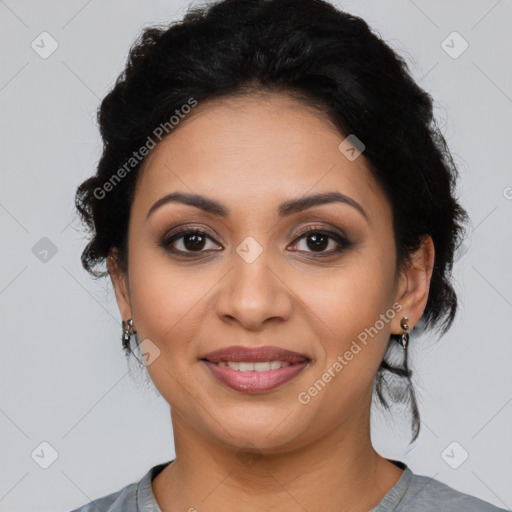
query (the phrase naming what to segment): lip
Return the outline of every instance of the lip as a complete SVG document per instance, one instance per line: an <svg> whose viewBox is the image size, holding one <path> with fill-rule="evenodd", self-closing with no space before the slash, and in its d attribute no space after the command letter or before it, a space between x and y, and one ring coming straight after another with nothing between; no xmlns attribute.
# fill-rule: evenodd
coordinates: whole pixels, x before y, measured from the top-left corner
<svg viewBox="0 0 512 512"><path fill-rule="evenodd" d="M231 346L210 353L201 358L202 362L216 379L232 389L248 393L260 393L272 390L290 381L300 374L310 364L310 359L304 354L272 346L249 348L241 346ZM287 362L289 366L267 371L239 371L226 366L216 364L221 361L232 362L252 362L273 361L277 360Z"/></svg>
<svg viewBox="0 0 512 512"><path fill-rule="evenodd" d="M212 362L203 360L202 362L207 366L210 371L218 380L234 390L250 393L260 393L272 390L288 382L294 378L300 373L309 365L309 361L307 360L284 367L278 369L261 372L255 371L249 371L245 372L232 369L227 366L221 366Z"/></svg>
<svg viewBox="0 0 512 512"><path fill-rule="evenodd" d="M241 362L258 362L276 360L288 362L292 364L302 362L310 359L307 355L274 346L264 346L251 348L242 346L230 346L209 353L199 358L205 360L215 363L222 361Z"/></svg>

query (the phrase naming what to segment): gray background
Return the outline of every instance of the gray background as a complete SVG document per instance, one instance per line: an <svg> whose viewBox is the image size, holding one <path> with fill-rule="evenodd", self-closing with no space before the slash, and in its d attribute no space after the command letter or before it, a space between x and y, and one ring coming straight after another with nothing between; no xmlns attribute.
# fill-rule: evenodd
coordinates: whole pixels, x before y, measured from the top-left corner
<svg viewBox="0 0 512 512"><path fill-rule="evenodd" d="M80 266L79 255L87 241L72 210L75 187L93 172L102 148L95 121L95 110L124 65L128 48L143 26L180 18L189 2L99 0L45 1L0 0L0 43L1 172L0 211L2 238L0 289L2 332L0 419L1 444L0 511L66 511L139 479L151 466L174 457L171 425L166 402L141 377L131 376L120 347L120 318L109 280L94 282ZM437 115L461 173L460 195L473 221L473 230L454 272L462 307L453 328L440 342L426 340L412 352L423 423L420 438L413 446L408 446L408 422L399 410L394 421L379 414L374 417L374 444L383 455L406 461L413 471L433 477L509 510L512 506L512 446L510 435L512 415L512 309L512 239L512 177L510 161L512 109L511 27L512 1L368 0L336 4L362 17L409 62L415 78L435 97ZM30 45L46 30L60 46L45 60ZM467 50L456 58L464 41L448 36L455 30L470 44ZM51 462L52 448L59 456L46 470L39 465ZM58 252L41 253L48 245L50 239ZM470 455L457 469L451 468L462 460L463 449Z"/></svg>

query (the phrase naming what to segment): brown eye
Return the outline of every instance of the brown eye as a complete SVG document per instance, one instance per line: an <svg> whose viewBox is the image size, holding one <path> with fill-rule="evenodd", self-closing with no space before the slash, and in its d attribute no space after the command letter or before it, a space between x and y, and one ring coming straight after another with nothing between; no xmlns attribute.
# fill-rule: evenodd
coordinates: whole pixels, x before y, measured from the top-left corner
<svg viewBox="0 0 512 512"><path fill-rule="evenodd" d="M198 253L205 252L209 250L215 250L215 244L209 248L207 246L209 241L213 242L213 240L206 232L199 230L182 230L170 236L165 237L159 244L162 247L172 253L186 255L184 256L194 255L192 253Z"/></svg>
<svg viewBox="0 0 512 512"><path fill-rule="evenodd" d="M165 237L159 242L159 246L171 253L179 256L192 257L205 253L222 250L210 236L204 231L196 229L182 230ZM328 256L339 253L350 246L350 243L346 237L336 232L314 228L309 228L296 238L294 246L298 252L309 253L314 256Z"/></svg>
<svg viewBox="0 0 512 512"><path fill-rule="evenodd" d="M316 251L321 251L325 250L328 246L331 239L330 237L324 234L318 233L313 233L306 236L307 245L311 250Z"/></svg>
<svg viewBox="0 0 512 512"><path fill-rule="evenodd" d="M204 248L206 242L206 238L203 234L199 233L191 233L191 234L183 236L183 244L187 251L193 251L200 250Z"/></svg>
<svg viewBox="0 0 512 512"><path fill-rule="evenodd" d="M347 238L336 232L321 230L317 228L309 228L297 238L294 247L300 247L299 241L304 241L303 248L305 245L305 249L298 248L299 252L311 252L315 256L326 256L338 253L350 246L350 243ZM330 247L331 250L325 250Z"/></svg>

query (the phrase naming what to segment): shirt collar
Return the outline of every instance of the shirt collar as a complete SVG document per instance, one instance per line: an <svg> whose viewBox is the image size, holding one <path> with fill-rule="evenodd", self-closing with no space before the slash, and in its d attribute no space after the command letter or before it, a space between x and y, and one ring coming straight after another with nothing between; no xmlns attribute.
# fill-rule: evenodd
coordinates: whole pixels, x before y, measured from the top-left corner
<svg viewBox="0 0 512 512"><path fill-rule="evenodd" d="M151 482L159 473L173 461L173 460L152 467L143 477L138 484L136 494L137 508L137 512L162 512L157 502L153 492ZM400 478L396 483L383 498L379 504L369 512L389 512L395 510L396 505L401 501L408 489L412 478L412 472L404 462L389 459L388 460L404 470Z"/></svg>
<svg viewBox="0 0 512 512"><path fill-rule="evenodd" d="M157 502L152 489L151 481L155 477L167 466L174 461L167 461L169 462L162 463L151 468L143 477L138 484L136 494L137 512L162 512Z"/></svg>

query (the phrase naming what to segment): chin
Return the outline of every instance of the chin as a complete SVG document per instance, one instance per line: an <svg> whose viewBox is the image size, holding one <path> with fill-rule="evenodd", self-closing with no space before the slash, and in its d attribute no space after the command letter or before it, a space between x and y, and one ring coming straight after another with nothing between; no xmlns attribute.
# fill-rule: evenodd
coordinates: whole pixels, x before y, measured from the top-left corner
<svg viewBox="0 0 512 512"><path fill-rule="evenodd" d="M302 445L311 436L312 426L298 421L290 411L283 408L268 407L266 411L252 405L245 408L236 407L228 414L222 416L223 420L220 426L216 421L208 422L208 427L213 429L210 433L220 441L238 450L251 449L266 453L280 453L292 449L296 443Z"/></svg>

